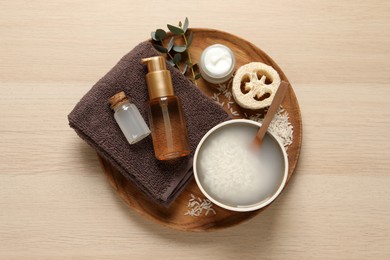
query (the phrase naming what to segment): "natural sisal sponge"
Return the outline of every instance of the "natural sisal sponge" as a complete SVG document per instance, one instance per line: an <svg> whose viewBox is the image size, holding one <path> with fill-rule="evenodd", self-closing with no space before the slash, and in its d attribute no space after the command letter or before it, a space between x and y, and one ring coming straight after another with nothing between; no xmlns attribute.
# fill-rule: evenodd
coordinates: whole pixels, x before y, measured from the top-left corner
<svg viewBox="0 0 390 260"><path fill-rule="evenodd" d="M256 110L270 106L270 105L281 82L278 72L272 67L260 62L253 62L242 66L238 69L234 77L232 87L232 94L237 104L246 109Z"/></svg>

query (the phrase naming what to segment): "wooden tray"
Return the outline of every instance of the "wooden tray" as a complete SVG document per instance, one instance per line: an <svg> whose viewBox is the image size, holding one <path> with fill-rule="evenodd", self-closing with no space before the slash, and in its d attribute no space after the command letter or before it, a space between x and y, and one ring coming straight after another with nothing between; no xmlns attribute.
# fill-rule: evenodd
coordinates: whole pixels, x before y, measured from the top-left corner
<svg viewBox="0 0 390 260"><path fill-rule="evenodd" d="M202 202L205 197L198 188L194 179L191 180L189 184L169 208L159 206L147 199L145 195L141 192L128 181L106 161L102 157L98 156L106 176L117 193L124 201L128 206L137 212L142 216L155 221L160 224L176 229L186 231L207 231L225 228L236 225L257 215L264 209L244 213L228 211L215 205L212 206L215 212L209 212L206 216L204 210L201 215L197 216L185 215L189 208L189 202L192 197ZM249 62L258 61L268 64L275 68L279 73L282 80L288 81L283 72L275 62L264 52L249 42L234 35L228 33L210 29L192 29L194 36L190 51L194 62L198 62L202 51L211 44L220 43L230 47L236 56L237 64L236 69ZM293 127L293 143L288 147L289 171L288 180L290 179L296 167L300 152L302 137L302 130L301 117L298 102L291 86L290 87L282 104L289 115L289 121ZM218 93L217 86L208 83L201 79L197 81L199 87L208 97ZM232 111L239 111L240 115L232 117L239 118L243 118L244 113L250 113L250 111L244 111L234 104L232 106L224 107L228 113L232 114ZM224 95L219 95L220 101L223 101Z"/></svg>

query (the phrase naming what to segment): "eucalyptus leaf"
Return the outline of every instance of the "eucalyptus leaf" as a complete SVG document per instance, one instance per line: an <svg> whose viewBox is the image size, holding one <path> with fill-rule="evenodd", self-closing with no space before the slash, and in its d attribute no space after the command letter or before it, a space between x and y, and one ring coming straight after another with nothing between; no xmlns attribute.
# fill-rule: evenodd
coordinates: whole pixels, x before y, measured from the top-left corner
<svg viewBox="0 0 390 260"><path fill-rule="evenodd" d="M162 53L167 53L168 51L166 48L160 45L155 44L153 45L156 50Z"/></svg>
<svg viewBox="0 0 390 260"><path fill-rule="evenodd" d="M186 17L184 23L183 28L184 34L187 30L189 25L189 21L187 17Z"/></svg>
<svg viewBox="0 0 390 260"><path fill-rule="evenodd" d="M187 41L187 46L186 44L187 48L189 48L192 43L193 39L193 32L191 31Z"/></svg>
<svg viewBox="0 0 390 260"><path fill-rule="evenodd" d="M182 71L182 74L185 75L188 69L188 64L185 64Z"/></svg>
<svg viewBox="0 0 390 260"><path fill-rule="evenodd" d="M195 80L200 79L201 78L201 74L199 73L195 75Z"/></svg>
<svg viewBox="0 0 390 260"><path fill-rule="evenodd" d="M176 35L183 35L184 33L183 29L180 28L169 24L167 24L168 29L173 33Z"/></svg>
<svg viewBox="0 0 390 260"><path fill-rule="evenodd" d="M180 53L185 52L186 50L186 46L184 45L175 45L173 48L174 51Z"/></svg>
<svg viewBox="0 0 390 260"><path fill-rule="evenodd" d="M198 70L199 68L198 69L198 64L196 63L197 64L193 64L192 68L194 69L192 70Z"/></svg>
<svg viewBox="0 0 390 260"><path fill-rule="evenodd" d="M151 38L155 41L157 41L156 36L155 37L156 32L154 31L152 32L151 33Z"/></svg>
<svg viewBox="0 0 390 260"><path fill-rule="evenodd" d="M155 39L156 37L157 41L161 41L165 39L166 37L166 32L162 29L157 29L155 33Z"/></svg>
<svg viewBox="0 0 390 260"><path fill-rule="evenodd" d="M182 57L180 53L176 53L173 58L173 62L176 66L177 65L180 63Z"/></svg>
<svg viewBox="0 0 390 260"><path fill-rule="evenodd" d="M167 60L168 63L174 67L175 65L173 61L171 60Z"/></svg>
<svg viewBox="0 0 390 260"><path fill-rule="evenodd" d="M171 51L173 46L174 46L174 37L171 37L171 38L169 42L167 47L167 51L170 52Z"/></svg>

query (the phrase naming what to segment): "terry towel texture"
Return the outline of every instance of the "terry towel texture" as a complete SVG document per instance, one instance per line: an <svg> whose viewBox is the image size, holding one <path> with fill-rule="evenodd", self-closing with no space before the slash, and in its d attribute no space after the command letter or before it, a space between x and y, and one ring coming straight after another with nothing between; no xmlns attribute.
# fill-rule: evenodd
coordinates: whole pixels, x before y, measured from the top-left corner
<svg viewBox="0 0 390 260"><path fill-rule="evenodd" d="M149 42L143 42L126 55L101 79L85 95L78 103L68 116L70 126L76 131L78 135L97 151L100 155L110 162L122 174L150 197L154 201L167 207L179 194L192 177L192 158L197 145L205 133L214 126L228 119L228 115L222 108L207 97L191 82L176 69L167 64L168 68L171 72L175 94L181 99L188 130L190 148L192 152L189 156L173 162L162 162L155 159L151 135L131 146L126 140L114 118L108 102L108 98L121 91L125 91L131 102L136 105L144 119L149 125L147 111L148 94L145 77L147 70L145 66L140 63L141 58L150 57L160 55Z"/></svg>

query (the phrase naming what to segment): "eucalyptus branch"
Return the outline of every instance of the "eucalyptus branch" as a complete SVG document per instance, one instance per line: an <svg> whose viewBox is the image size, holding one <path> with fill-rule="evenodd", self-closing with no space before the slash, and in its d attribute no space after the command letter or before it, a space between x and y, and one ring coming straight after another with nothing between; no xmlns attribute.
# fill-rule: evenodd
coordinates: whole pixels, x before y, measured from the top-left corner
<svg viewBox="0 0 390 260"><path fill-rule="evenodd" d="M194 67L192 62L191 55L189 49L189 47L186 35L184 34L183 33L184 42L185 40L185 45L188 46L187 49L187 53L188 59L190 64L192 64L190 67L192 74L192 76L194 80L195 85L197 86L196 77L194 70Z"/></svg>
<svg viewBox="0 0 390 260"><path fill-rule="evenodd" d="M185 18L184 24L181 22L179 22L179 27L167 24L168 30L174 34L171 37L167 46L164 45L164 41L167 37L166 32L162 29L158 29L150 34L154 41L161 44L153 44L156 50L167 55L167 62L176 67L184 76L190 68L192 76L191 80L197 85L196 80L200 78L200 73L196 74L195 71L198 64L193 64L191 55L189 50L192 42L193 36L192 30L187 38L186 34L189 24L188 18ZM175 37L178 36L183 37L184 41L184 45L179 45L175 44ZM182 60L183 56L182 53L186 53L188 60Z"/></svg>
<svg viewBox="0 0 390 260"><path fill-rule="evenodd" d="M173 59L172 55L168 52L167 51L167 56L171 59ZM166 48L164 45L163 41L161 39L160 41L161 45L165 48Z"/></svg>

